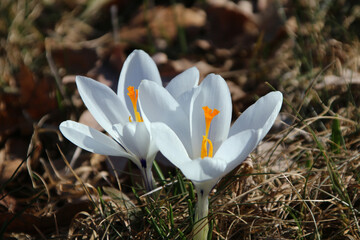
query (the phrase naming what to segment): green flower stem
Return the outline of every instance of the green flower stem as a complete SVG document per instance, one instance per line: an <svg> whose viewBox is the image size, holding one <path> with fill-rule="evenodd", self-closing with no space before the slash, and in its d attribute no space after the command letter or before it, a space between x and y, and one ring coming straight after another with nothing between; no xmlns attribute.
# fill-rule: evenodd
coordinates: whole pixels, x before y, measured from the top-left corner
<svg viewBox="0 0 360 240"><path fill-rule="evenodd" d="M209 202L208 198L208 194L204 194L203 192L199 192L197 193L198 199L198 201L196 205L195 214L195 223L193 227L193 239L196 240L206 240L208 235L209 228L208 219Z"/></svg>

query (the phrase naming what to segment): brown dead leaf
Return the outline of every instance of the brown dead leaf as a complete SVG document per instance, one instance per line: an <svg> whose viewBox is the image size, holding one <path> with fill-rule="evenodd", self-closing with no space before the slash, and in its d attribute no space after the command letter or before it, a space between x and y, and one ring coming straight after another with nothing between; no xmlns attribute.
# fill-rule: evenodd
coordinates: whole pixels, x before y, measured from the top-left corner
<svg viewBox="0 0 360 240"><path fill-rule="evenodd" d="M17 204L17 200L6 192L3 191L0 196L0 206L4 207L9 212L14 212L14 211L16 208Z"/></svg>
<svg viewBox="0 0 360 240"><path fill-rule="evenodd" d="M85 110L81 115L79 119L79 123L81 123L88 126L98 130L101 131L105 130L98 124L98 123L90 112L91 111Z"/></svg>
<svg viewBox="0 0 360 240"><path fill-rule="evenodd" d="M5 149L1 149L3 150L0 150L0 159L1 157L0 164L0 184L4 183L5 182L10 179L10 178L14 173L21 163L22 161L22 159L18 158L14 159L10 159L7 157L6 156ZM23 169L25 168L23 165Z"/></svg>
<svg viewBox="0 0 360 240"><path fill-rule="evenodd" d="M10 178L18 175L20 171L25 171L26 167L23 162L25 159L27 154L26 150L28 146L28 139L20 138L15 138L13 137L8 139L5 143L5 147L0 150L0 185L6 183ZM10 211L15 208L16 202L11 196L6 196L0 203L0 204L4 205L8 204L9 210ZM6 193L1 193L0 200Z"/></svg>
<svg viewBox="0 0 360 240"><path fill-rule="evenodd" d="M23 125L27 123L22 111L22 105L20 100L21 98L18 92L14 93L4 93L0 94L0 142L2 142L10 135L20 127L18 126Z"/></svg>
<svg viewBox="0 0 360 240"><path fill-rule="evenodd" d="M349 69L344 69L341 75L340 76L330 75L324 77L324 80L317 84L313 87L317 90L324 89L325 87L336 88L341 87L345 87L345 88L349 85L359 85L360 83L360 73L355 72Z"/></svg>
<svg viewBox="0 0 360 240"><path fill-rule="evenodd" d="M169 6L156 6L150 9L144 10L145 9L140 9L139 13L132 19L128 25L121 28L120 33L120 38L124 40L139 43L144 42L147 38L148 31L146 27L148 25L154 38L160 38L172 41L175 39L178 33L178 25L186 29L190 28L193 30L198 29L205 26L206 19L206 15L203 10L196 8L185 8L181 3Z"/></svg>
<svg viewBox="0 0 360 240"><path fill-rule="evenodd" d="M237 45L245 40L245 38L251 37L252 38L258 36L259 32L258 24L257 24L255 16L247 10L244 10L244 7L240 5L240 6L230 1L226 1L210 0L206 10L209 26L209 37L217 47L232 47Z"/></svg>
<svg viewBox="0 0 360 240"><path fill-rule="evenodd" d="M87 72L94 67L98 57L97 58L96 48L78 42L65 42L54 40L56 39L47 38L45 42L45 46L47 51L51 52L52 58L57 68L59 69L62 76L69 75L83 74Z"/></svg>
<svg viewBox="0 0 360 240"><path fill-rule="evenodd" d="M284 23L284 19L280 16L278 3L273 0L266 0L266 3L261 3L260 5L259 12L256 17L257 17L260 31L264 33L264 40L267 42L275 42L274 45L285 33L293 33L296 28L297 30L297 25L295 19L291 18L288 20L290 20L285 28Z"/></svg>
<svg viewBox="0 0 360 240"><path fill-rule="evenodd" d="M177 74L182 72L189 68L193 67L193 66L197 67L200 73L200 79L202 79L207 75L210 73L219 73L219 72L228 70L228 69L224 67L218 68L211 65L204 61L202 61L194 62L186 58L181 58L183 59L175 60L171 60L170 59L169 64L171 67Z"/></svg>
<svg viewBox="0 0 360 240"><path fill-rule="evenodd" d="M31 133L32 129L32 124L31 120L39 120L41 117L57 108L57 104L55 96L55 82L51 79L44 78L38 79L28 66L23 63L19 65L18 71L14 74L14 78L17 85L17 90L14 92L6 92L0 95L0 142L17 130L21 130L25 135Z"/></svg>
<svg viewBox="0 0 360 240"><path fill-rule="evenodd" d="M53 231L59 227L68 226L76 215L78 213L82 211L91 211L92 203L88 201L83 201L76 203L68 203L63 207L59 209L54 213L50 216L44 216L38 217L31 214L25 213L22 214L5 212L0 214L0 226L6 226L5 223L9 223L8 224L4 232L11 233L20 233L37 234L39 229L43 233L48 233Z"/></svg>
<svg viewBox="0 0 360 240"><path fill-rule="evenodd" d="M231 94L232 100L233 102L234 100L234 102L239 100L245 97L246 95L246 93L239 87L240 86L234 83L235 82L227 81L228 86Z"/></svg>
<svg viewBox="0 0 360 240"><path fill-rule="evenodd" d="M32 119L39 119L47 113L55 109L56 109L57 105L55 97L54 83L50 83L50 80L44 78L40 79L35 79L33 74L28 67L23 64L20 67L20 72L16 75L16 79L20 86L20 99L23 109L29 114Z"/></svg>

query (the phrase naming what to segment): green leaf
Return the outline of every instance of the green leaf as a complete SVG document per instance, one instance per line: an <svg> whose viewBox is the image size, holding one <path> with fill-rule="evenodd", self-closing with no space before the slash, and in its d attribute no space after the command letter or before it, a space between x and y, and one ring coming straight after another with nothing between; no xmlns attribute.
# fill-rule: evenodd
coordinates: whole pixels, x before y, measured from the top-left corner
<svg viewBox="0 0 360 240"><path fill-rule="evenodd" d="M340 153L340 149L341 147L345 148L345 142L341 132L340 126L340 122L338 118L336 118L333 120L332 127L332 131L331 136L330 138L332 142L331 146L331 150L335 152L336 153Z"/></svg>

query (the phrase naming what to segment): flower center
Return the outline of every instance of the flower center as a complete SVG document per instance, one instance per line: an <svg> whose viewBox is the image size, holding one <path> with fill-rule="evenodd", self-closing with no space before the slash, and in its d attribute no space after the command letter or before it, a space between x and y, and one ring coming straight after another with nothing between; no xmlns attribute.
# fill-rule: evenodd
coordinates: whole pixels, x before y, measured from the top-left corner
<svg viewBox="0 0 360 240"><path fill-rule="evenodd" d="M209 106L204 106L203 108L205 117L206 131L204 136L203 134L203 138L201 150L201 158L208 157L212 157L213 155L213 146L211 140L208 138L210 126L212 120L220 111L214 108L213 110L208 107ZM208 144L209 146L209 151L208 148Z"/></svg>
<svg viewBox="0 0 360 240"><path fill-rule="evenodd" d="M129 96L132 103L135 117L135 121L138 122L143 122L143 120L140 115L140 114L137 109L138 91L136 88L135 90L133 86L129 86L127 89L128 91L127 95ZM130 115L129 117L129 121L132 122L131 117Z"/></svg>

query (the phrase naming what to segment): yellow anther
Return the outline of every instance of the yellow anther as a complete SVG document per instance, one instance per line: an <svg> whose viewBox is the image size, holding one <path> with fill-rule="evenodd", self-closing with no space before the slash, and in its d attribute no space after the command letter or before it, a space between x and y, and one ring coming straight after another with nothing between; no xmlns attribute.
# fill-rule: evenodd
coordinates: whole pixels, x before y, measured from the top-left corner
<svg viewBox="0 0 360 240"><path fill-rule="evenodd" d="M128 91L127 95L129 96L132 103L135 117L136 122L143 122L143 120L140 115L140 114L137 109L138 91L136 88L135 90L133 86L129 86L127 89ZM129 116L129 121L132 122L131 120L131 116Z"/></svg>
<svg viewBox="0 0 360 240"><path fill-rule="evenodd" d="M202 145L201 150L201 158L208 157L212 157L213 155L213 145L210 139L208 139L209 132L212 119L217 115L220 111L214 108L213 110L208 107L209 106L204 106L203 108L205 117L206 131L204 136L203 137ZM208 152L207 145L209 145L209 150Z"/></svg>

